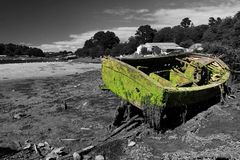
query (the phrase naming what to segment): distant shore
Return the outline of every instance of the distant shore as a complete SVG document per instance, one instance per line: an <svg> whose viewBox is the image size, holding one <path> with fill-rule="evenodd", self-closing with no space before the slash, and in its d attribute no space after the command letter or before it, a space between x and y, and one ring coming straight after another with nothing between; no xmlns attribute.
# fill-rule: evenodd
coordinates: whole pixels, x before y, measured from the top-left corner
<svg viewBox="0 0 240 160"><path fill-rule="evenodd" d="M100 58L96 58L92 59L91 57L83 57L74 59L60 58L54 58L38 57L31 58L27 57L26 58L24 57L3 57L5 58L0 58L0 64L4 64L19 63L25 63L42 62L60 62L73 61L77 62L94 63L99 63L101 62Z"/></svg>

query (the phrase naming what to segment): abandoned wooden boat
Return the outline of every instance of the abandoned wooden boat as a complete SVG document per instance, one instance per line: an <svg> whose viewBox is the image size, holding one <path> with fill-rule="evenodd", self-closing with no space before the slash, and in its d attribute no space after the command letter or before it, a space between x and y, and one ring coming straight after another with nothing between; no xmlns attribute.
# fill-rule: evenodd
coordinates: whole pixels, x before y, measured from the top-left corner
<svg viewBox="0 0 240 160"><path fill-rule="evenodd" d="M140 57L136 58L130 57L120 57L116 58L110 57L106 57L102 58L102 79L106 88L107 88L122 99L128 102L142 110L146 110L146 116L151 116L151 118L155 118L153 126L159 127L160 123L160 118L162 110L167 107L171 107L186 106L207 101L215 97L220 97L223 90L223 86L229 78L230 74L229 68L224 62L217 58L202 54L185 53L183 54L152 57Z"/></svg>

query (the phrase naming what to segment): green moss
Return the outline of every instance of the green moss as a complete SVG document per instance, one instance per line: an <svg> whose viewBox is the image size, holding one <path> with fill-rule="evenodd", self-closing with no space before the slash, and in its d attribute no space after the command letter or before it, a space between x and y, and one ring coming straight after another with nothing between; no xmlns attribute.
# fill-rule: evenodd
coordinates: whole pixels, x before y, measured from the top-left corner
<svg viewBox="0 0 240 160"><path fill-rule="evenodd" d="M125 100L142 109L146 106L149 106L163 108L167 104L170 106L175 106L196 103L207 99L220 94L219 84L220 85L224 84L229 77L229 72L227 68L214 68L214 66L210 66L213 72L221 73L221 79L216 82L212 82L206 85L199 86L185 87L177 87L173 84L185 83L192 80L194 77L195 67L190 64L183 74L183 76L176 72L175 71L170 73L170 81L167 80L153 73L152 72L149 76L140 71L136 68L114 58L107 57L102 59L102 78L107 88L108 88L114 93L121 98Z"/></svg>
<svg viewBox="0 0 240 160"><path fill-rule="evenodd" d="M164 97L163 98L164 89L156 84L152 79L147 76L143 74L133 67L119 61L117 61L113 59L109 60L103 60L102 73L102 78L107 87L108 88L116 94L123 99L128 101L140 108L141 108L145 105L157 106L161 107L163 105L163 101Z"/></svg>

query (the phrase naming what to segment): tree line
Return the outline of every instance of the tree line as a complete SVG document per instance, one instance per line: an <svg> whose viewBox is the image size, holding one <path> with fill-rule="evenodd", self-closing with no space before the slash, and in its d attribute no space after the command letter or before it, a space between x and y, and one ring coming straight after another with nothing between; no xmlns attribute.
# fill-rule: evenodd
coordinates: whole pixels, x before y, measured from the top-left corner
<svg viewBox="0 0 240 160"><path fill-rule="evenodd" d="M45 55L42 50L38 48L34 48L22 45L18 45L10 43L8 44L2 44L1 42L0 47L0 55L5 55L10 57L17 56L21 56L26 55L30 57L34 56L35 57L45 57Z"/></svg>
<svg viewBox="0 0 240 160"><path fill-rule="evenodd" d="M143 25L139 27L136 31L134 36L129 37L128 42L120 42L120 38L116 36L114 32L108 31L100 31L94 34L92 38L86 40L83 47L76 50L74 53L80 57L100 57L105 55L118 56L122 54L131 54L135 52L137 47L141 44L153 42L172 42L176 43L185 48L187 48L195 43L203 43L204 52L219 55L219 56L224 55L226 61L235 61L240 59L239 55L240 41L240 12L239 12L231 17L227 17L223 19L219 18L210 17L207 24L199 25L195 26L193 22L187 17L183 19L178 25L171 27L165 27L159 30L154 29L149 25ZM18 56L25 55L39 57L48 57L54 55L62 54L64 55L68 53L67 51L63 51L53 54L44 53L41 49L21 45L11 44L0 44L0 55L14 56Z"/></svg>
<svg viewBox="0 0 240 160"><path fill-rule="evenodd" d="M83 47L76 50L74 53L81 57L88 56L94 57L98 57L106 55L117 56L121 54L131 54L135 52L137 47L141 44L153 42L172 42L176 43L185 48L187 48L195 43L203 43L205 53L206 52L211 52L215 54L219 54L225 49L237 50L240 46L240 11L232 17L227 17L223 19L219 18L210 17L207 24L199 25L195 26L193 22L187 17L182 20L179 25L171 27L165 27L159 30L154 29L149 25L143 25L139 27L136 31L135 35L130 37L127 42L120 43L119 38L113 32L109 31L106 32L102 31L95 33L93 37L86 41Z"/></svg>

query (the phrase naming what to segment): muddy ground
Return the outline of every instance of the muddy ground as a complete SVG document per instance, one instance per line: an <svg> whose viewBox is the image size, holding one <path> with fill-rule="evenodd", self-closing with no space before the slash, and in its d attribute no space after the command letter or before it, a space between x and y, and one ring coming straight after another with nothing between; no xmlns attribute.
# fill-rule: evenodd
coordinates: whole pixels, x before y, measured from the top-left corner
<svg viewBox="0 0 240 160"><path fill-rule="evenodd" d="M217 159L240 159L240 104L239 99L240 89L240 85L236 84L232 87L234 96L230 96L224 104L219 103L208 108L192 117L183 124L179 124L163 133L157 133L144 124L137 127L131 130L122 132L103 143L99 141L111 134L111 129L109 126L113 120L116 107L120 101L115 95L107 91L101 91L98 86L102 84L100 70L97 70L57 77L14 80L6 80L0 82L0 159L43 159L49 151L42 151L42 156L30 149L23 150L26 140L33 144L37 144L47 142L54 147L65 147L65 152L70 154L85 147L96 144L101 144L88 154L85 159L93 159L97 155L102 155L107 159L121 160L132 159Z"/></svg>

